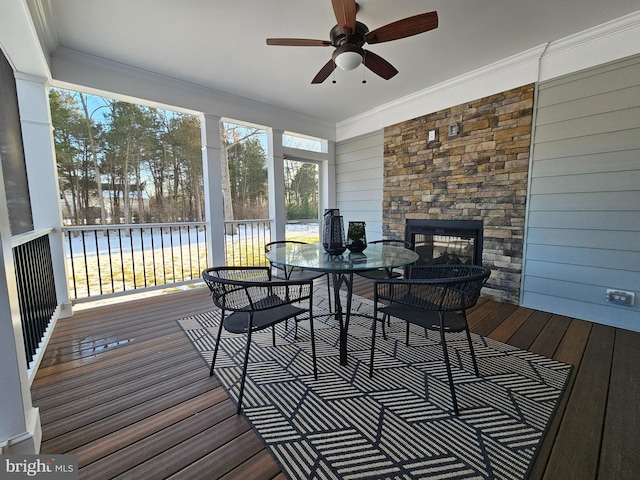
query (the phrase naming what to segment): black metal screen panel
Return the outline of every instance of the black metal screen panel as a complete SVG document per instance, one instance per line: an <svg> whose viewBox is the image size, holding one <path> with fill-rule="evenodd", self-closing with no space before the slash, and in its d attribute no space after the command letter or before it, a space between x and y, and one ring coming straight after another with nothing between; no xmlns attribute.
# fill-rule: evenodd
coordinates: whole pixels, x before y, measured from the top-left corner
<svg viewBox="0 0 640 480"><path fill-rule="evenodd" d="M57 306L57 300L49 240L48 234L13 248L13 252L17 285L27 365L31 362L53 315Z"/></svg>

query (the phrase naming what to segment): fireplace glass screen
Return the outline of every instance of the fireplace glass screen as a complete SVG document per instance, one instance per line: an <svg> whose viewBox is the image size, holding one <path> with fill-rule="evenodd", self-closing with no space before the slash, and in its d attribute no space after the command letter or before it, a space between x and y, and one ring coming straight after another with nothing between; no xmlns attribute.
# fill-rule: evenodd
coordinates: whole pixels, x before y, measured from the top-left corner
<svg viewBox="0 0 640 480"><path fill-rule="evenodd" d="M418 263L429 265L450 264L473 264L474 256L474 238L470 237L443 235L435 235L415 234L414 238L415 244L415 250L421 259Z"/></svg>
<svg viewBox="0 0 640 480"><path fill-rule="evenodd" d="M417 264L428 265L453 264L469 264L482 265L483 231L483 222L474 220L419 220L409 219L406 224L406 239L411 243L419 257Z"/></svg>

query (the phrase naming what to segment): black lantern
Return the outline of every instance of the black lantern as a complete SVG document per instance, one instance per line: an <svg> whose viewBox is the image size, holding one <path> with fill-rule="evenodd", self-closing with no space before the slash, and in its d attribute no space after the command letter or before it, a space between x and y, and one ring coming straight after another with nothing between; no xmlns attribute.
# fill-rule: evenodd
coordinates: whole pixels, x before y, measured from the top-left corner
<svg viewBox="0 0 640 480"><path fill-rule="evenodd" d="M343 217L339 213L339 209L326 209L324 214L323 223L323 235L322 244L325 251L331 255L341 255L346 249Z"/></svg>

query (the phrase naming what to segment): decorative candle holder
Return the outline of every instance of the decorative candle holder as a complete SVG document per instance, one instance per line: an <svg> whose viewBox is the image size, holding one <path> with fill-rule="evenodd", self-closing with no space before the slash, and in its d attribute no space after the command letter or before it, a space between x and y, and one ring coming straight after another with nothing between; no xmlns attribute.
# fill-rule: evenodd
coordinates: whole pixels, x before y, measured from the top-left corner
<svg viewBox="0 0 640 480"><path fill-rule="evenodd" d="M346 245L349 250L354 253L361 253L366 249L367 245L366 237L365 222L356 222L350 221L348 225L347 238Z"/></svg>

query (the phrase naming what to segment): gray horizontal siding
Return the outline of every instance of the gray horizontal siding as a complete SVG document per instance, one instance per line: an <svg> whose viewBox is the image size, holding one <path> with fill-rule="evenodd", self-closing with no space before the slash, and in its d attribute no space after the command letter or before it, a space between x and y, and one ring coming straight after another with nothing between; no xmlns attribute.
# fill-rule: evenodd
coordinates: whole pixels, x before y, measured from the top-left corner
<svg viewBox="0 0 640 480"><path fill-rule="evenodd" d="M372 240L382 237L383 160L383 131L373 133L341 142L336 145L336 194L337 206L343 216L346 228L349 221L366 221L367 239Z"/></svg>
<svg viewBox="0 0 640 480"><path fill-rule="evenodd" d="M640 58L636 57L540 84L538 90L528 204L526 243L521 302L525 306L574 317L587 319L640 331ZM636 305L629 307L611 305L605 297L607 287L636 292Z"/></svg>

